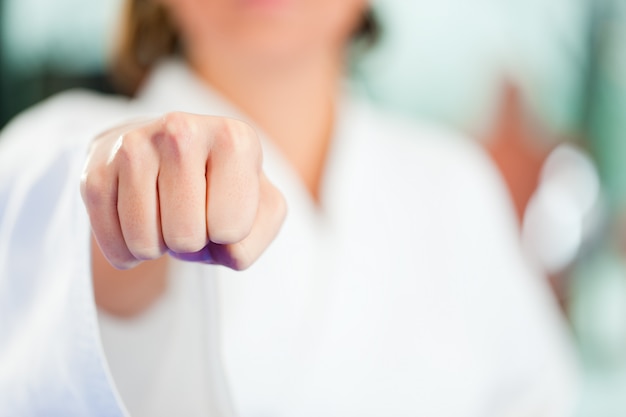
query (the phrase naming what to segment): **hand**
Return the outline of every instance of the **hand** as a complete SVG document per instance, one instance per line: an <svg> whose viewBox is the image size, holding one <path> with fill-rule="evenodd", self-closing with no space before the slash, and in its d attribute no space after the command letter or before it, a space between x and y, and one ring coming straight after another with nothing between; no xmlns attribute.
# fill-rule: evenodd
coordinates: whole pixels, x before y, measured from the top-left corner
<svg viewBox="0 0 626 417"><path fill-rule="evenodd" d="M182 113L171 113L157 119L132 123L107 131L96 138L92 144L81 181L81 193L89 215L94 235L103 254L112 265L119 269L128 269L142 261L159 258L167 252L180 259L224 265L237 270L245 269L256 260L277 234L286 213L286 206L282 195L268 180L262 171L262 153L257 135L249 125L232 119Z"/></svg>

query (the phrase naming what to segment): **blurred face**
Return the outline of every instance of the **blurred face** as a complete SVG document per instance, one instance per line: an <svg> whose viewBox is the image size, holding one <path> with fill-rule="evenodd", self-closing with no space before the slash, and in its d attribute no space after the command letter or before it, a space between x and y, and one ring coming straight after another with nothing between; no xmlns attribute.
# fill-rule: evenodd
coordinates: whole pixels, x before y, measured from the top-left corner
<svg viewBox="0 0 626 417"><path fill-rule="evenodd" d="M341 51L360 21L368 0L160 0L166 5L179 29L186 49L191 53L223 56L227 54L254 60L269 60L295 59L304 52L319 51Z"/></svg>

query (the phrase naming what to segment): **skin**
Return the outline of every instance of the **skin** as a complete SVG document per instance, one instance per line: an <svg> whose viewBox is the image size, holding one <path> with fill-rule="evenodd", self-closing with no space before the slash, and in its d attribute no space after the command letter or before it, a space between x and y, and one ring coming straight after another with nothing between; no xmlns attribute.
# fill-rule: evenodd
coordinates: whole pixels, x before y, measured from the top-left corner
<svg viewBox="0 0 626 417"><path fill-rule="evenodd" d="M150 306L167 289L168 254L183 260L223 265L237 270L245 269L257 259L276 236L286 213L284 198L263 174L261 149L256 132L249 126L239 121L203 115L173 113L154 119L130 123L112 128L93 140L81 184L81 191L93 229L92 262L95 299L99 307L114 315L129 317L140 313ZM342 74L344 49L366 6L366 0L161 0L172 16L182 37L188 62L198 75L243 111L269 136L291 164L314 200L318 200L320 183L334 122L333 118L337 86Z"/></svg>

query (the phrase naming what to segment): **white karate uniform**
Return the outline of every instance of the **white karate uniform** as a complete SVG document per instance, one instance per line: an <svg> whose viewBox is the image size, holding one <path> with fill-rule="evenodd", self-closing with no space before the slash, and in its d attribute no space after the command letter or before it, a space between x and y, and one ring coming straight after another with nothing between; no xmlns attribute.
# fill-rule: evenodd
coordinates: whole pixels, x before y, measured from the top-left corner
<svg viewBox="0 0 626 417"><path fill-rule="evenodd" d="M319 206L313 201L291 166L262 134L265 172L285 195L290 210L280 233L257 263L244 273L201 264L172 261L167 294L142 315L126 322L96 311L92 294L89 249L89 222L79 194L79 180L89 140L102 129L138 115L156 115L171 110L246 118L198 81L178 60L160 64L135 100L112 99L83 92L65 93L22 115L7 128L0 143L0 416L239 416L243 417L374 416L570 416L575 405L576 371L567 331L545 282L526 263L519 248L516 226L505 188L488 158L470 141L441 129L412 124L385 114L344 92L337 113L337 123L324 174Z"/></svg>

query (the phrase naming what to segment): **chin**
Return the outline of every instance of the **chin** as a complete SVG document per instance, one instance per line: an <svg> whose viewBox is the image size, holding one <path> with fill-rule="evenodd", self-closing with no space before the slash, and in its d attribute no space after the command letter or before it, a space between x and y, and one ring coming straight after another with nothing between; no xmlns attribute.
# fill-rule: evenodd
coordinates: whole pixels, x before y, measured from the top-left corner
<svg viewBox="0 0 626 417"><path fill-rule="evenodd" d="M244 56L249 57L260 64L265 63L269 65L276 64L284 64L290 61L302 60L324 47L324 42L320 42L320 37L305 36L295 33L287 31L282 32L274 31L269 31L264 33L259 32L245 36L238 41L239 47L234 47L234 50L238 50Z"/></svg>

